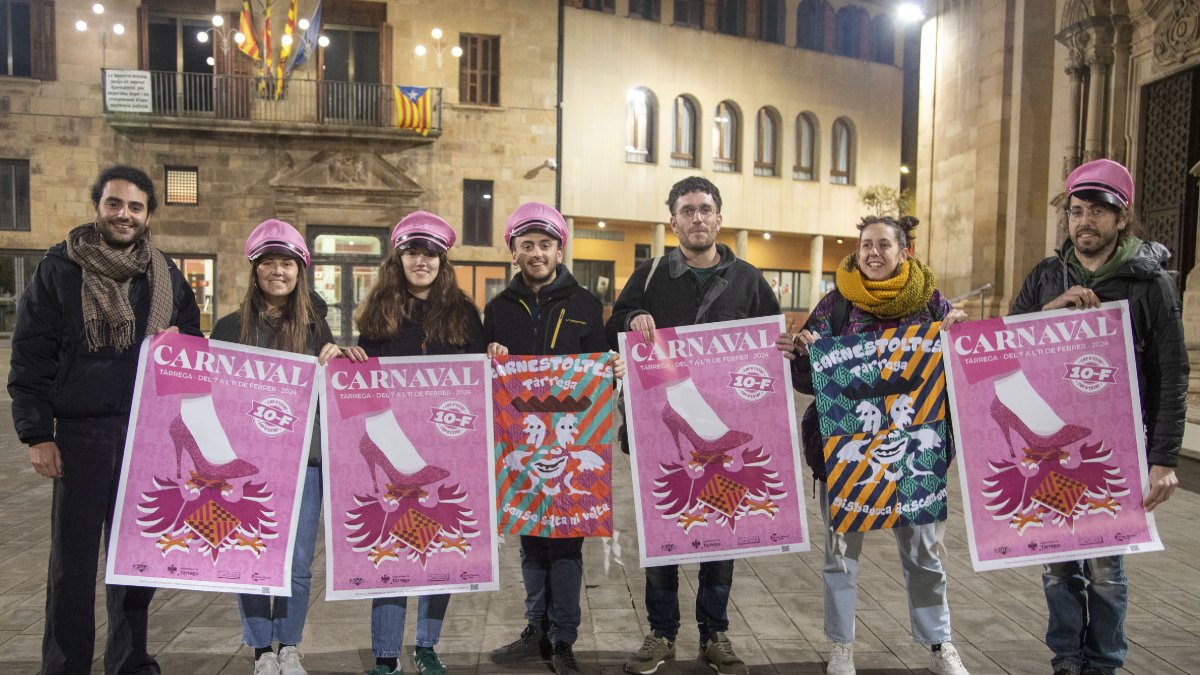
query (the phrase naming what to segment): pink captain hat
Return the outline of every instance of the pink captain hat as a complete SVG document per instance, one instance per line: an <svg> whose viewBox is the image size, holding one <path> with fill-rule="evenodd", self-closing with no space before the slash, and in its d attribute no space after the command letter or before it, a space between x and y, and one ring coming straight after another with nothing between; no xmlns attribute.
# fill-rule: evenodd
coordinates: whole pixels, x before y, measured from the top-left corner
<svg viewBox="0 0 1200 675"><path fill-rule="evenodd" d="M1071 172L1067 179L1065 192L1068 197L1075 196L1088 201L1101 201L1123 208L1129 208L1133 202L1134 194L1133 180L1129 172L1123 165L1109 159L1097 159L1081 165Z"/></svg>
<svg viewBox="0 0 1200 675"><path fill-rule="evenodd" d="M306 268L310 263L310 253L305 241L298 231L289 223L275 219L268 219L258 224L247 238L244 249L246 257L252 262L269 253L277 253L295 257L301 260Z"/></svg>
<svg viewBox="0 0 1200 675"><path fill-rule="evenodd" d="M513 239L532 230L542 230L559 240L560 244L565 246L567 241L568 233L566 222L560 212L553 207L543 203L531 202L519 206L508 218L504 234L506 244L511 248Z"/></svg>
<svg viewBox="0 0 1200 675"><path fill-rule="evenodd" d="M441 217L426 211L415 211L401 219L394 227L391 233L391 241L394 248L403 249L421 247L440 253L447 253L456 242L456 235L452 227Z"/></svg>

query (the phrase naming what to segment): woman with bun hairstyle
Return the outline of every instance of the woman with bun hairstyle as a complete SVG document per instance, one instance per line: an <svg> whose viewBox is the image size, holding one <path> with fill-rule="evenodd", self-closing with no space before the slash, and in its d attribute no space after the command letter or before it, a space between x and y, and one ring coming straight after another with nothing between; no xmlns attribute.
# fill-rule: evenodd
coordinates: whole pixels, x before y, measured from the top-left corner
<svg viewBox="0 0 1200 675"><path fill-rule="evenodd" d="M315 356L323 363L344 353L335 343L325 318L326 305L317 295L310 293L305 273L311 259L304 238L288 223L270 218L256 226L245 243L245 254L251 265L247 291L238 310L221 318L214 327L210 339ZM304 675L297 646L301 640L309 604L312 563L321 511L321 436L318 416L311 440L295 537L291 576L291 598L244 594L238 595L244 643L255 650L255 675ZM344 354L360 362L367 358L360 348L352 348ZM280 643L278 655L273 650L274 642Z"/></svg>
<svg viewBox="0 0 1200 675"><path fill-rule="evenodd" d="M356 320L360 335L359 344L368 356L377 357L485 353L486 347L479 311L457 284L454 269L447 256L457 237L448 222L430 212L418 211L402 218L391 232L392 251L382 263L378 280L358 309ZM433 463L437 448L413 448L390 410L367 419L363 455L373 471L381 470L391 482L414 486L427 485L446 477L447 471ZM370 675L399 675L404 671L399 663L408 597L373 598L371 620L372 650L377 662ZM442 675L447 671L434 649L439 639L450 594L436 594L419 596L414 661L421 675Z"/></svg>
<svg viewBox="0 0 1200 675"><path fill-rule="evenodd" d="M911 217L867 216L857 226L860 234L857 248L836 269L836 287L819 302L798 335L780 335L777 346L793 363L794 387L812 396L811 366L808 349L819 337L879 332L893 328L941 321L943 330L966 318L965 312L954 309L935 286L935 273L912 253L913 232L919 221ZM825 528L824 595L824 631L834 645L827 668L828 675L855 675L853 652L858 568L865 532L837 534L831 531L824 461L815 406L809 406L802 423L806 462L822 486L818 489ZM931 649L930 670L937 675L967 675L967 671L951 641L950 613L946 597L947 578L936 550L942 522L893 529L907 586L910 621L914 641Z"/></svg>

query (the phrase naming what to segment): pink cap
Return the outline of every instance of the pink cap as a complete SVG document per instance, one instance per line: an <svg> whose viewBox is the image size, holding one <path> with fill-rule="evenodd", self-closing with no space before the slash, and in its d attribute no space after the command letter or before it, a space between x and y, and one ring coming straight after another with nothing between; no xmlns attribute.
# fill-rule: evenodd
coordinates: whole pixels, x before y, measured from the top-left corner
<svg viewBox="0 0 1200 675"><path fill-rule="evenodd" d="M401 219L394 227L391 233L391 241L394 248L403 249L421 247L440 253L447 253L456 242L456 235L452 227L441 217L426 211L415 211Z"/></svg>
<svg viewBox="0 0 1200 675"><path fill-rule="evenodd" d="M277 253L294 257L300 259L307 268L310 263L310 253L305 241L298 231L289 223L275 219L268 219L258 224L250 234L246 241L244 250L247 258L252 262L269 253Z"/></svg>
<svg viewBox="0 0 1200 675"><path fill-rule="evenodd" d="M519 206L509 217L507 221L504 236L507 245L512 249L512 240L532 230L541 230L558 239L561 245L565 245L568 237L566 223L559 211L547 204L536 202L531 202Z"/></svg>
<svg viewBox="0 0 1200 675"><path fill-rule="evenodd" d="M1129 172L1122 164L1106 159L1097 159L1079 166L1067 178L1065 192L1068 197L1075 196L1088 201L1102 201L1123 208L1130 208L1134 197L1134 187L1132 178Z"/></svg>

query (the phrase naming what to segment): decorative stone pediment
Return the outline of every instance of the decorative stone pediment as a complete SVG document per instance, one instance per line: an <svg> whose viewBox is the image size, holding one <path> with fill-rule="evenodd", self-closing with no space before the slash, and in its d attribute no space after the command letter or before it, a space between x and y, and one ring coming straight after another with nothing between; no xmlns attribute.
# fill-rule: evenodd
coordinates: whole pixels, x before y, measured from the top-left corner
<svg viewBox="0 0 1200 675"><path fill-rule="evenodd" d="M278 190L297 191L302 194L363 193L385 193L406 197L420 196L425 189L399 168L374 152L336 151L321 151L302 159L290 154L291 165L280 169L270 181L270 185Z"/></svg>
<svg viewBox="0 0 1200 675"><path fill-rule="evenodd" d="M1160 65L1168 66L1185 62L1200 46L1200 2L1196 0L1175 0L1162 17L1156 20L1153 36L1153 56Z"/></svg>

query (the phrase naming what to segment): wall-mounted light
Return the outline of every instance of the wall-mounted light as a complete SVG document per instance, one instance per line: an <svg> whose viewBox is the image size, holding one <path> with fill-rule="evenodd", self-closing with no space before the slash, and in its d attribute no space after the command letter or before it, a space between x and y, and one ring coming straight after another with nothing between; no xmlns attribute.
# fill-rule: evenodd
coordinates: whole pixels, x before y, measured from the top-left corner
<svg viewBox="0 0 1200 675"><path fill-rule="evenodd" d="M763 231L762 236L764 240L769 240L773 237L772 236L770 232L764 232Z"/></svg>
<svg viewBox="0 0 1200 675"><path fill-rule="evenodd" d="M601 220L597 222L597 227L601 229L607 228L606 227L606 222L602 220Z"/></svg>

